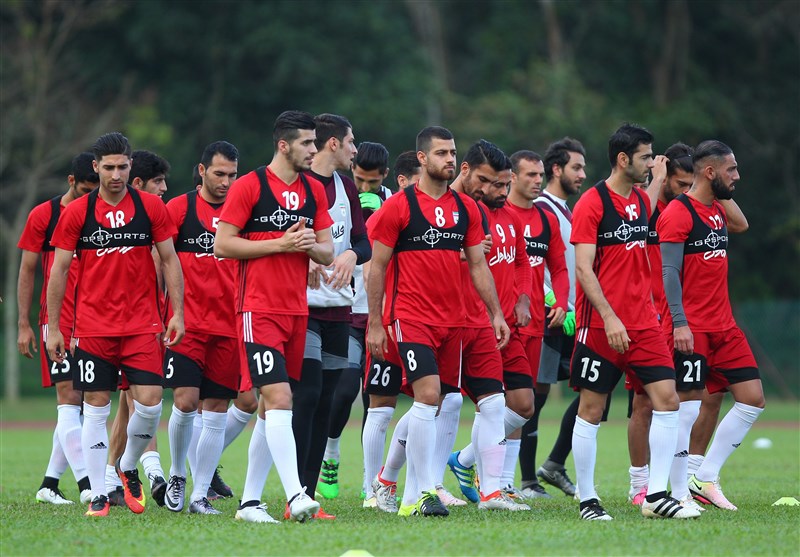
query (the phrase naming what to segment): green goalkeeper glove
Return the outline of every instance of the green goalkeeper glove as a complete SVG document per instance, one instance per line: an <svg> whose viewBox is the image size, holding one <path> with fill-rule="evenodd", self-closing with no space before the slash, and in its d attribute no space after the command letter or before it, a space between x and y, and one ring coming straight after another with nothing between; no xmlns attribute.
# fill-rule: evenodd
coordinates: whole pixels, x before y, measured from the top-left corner
<svg viewBox="0 0 800 557"><path fill-rule="evenodd" d="M366 209L370 209L374 211L378 210L382 204L382 199L376 194L372 192L360 192L359 197L360 203L362 208Z"/></svg>
<svg viewBox="0 0 800 557"><path fill-rule="evenodd" d="M574 311L567 311L565 319L563 325L563 330L566 335L570 336L574 336L576 327L576 319Z"/></svg>
<svg viewBox="0 0 800 557"><path fill-rule="evenodd" d="M556 298L553 291L549 291L545 296L544 299L545 303L548 307L552 307L554 306L556 302Z"/></svg>

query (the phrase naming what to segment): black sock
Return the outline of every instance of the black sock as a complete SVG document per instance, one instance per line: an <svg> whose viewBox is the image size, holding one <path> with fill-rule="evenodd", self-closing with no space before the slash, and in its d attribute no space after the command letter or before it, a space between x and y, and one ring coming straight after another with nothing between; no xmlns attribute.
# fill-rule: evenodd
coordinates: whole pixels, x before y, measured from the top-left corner
<svg viewBox="0 0 800 557"><path fill-rule="evenodd" d="M572 436L578 409L580 397L576 397L566 410L563 416L560 429L559 434L548 459L550 461L560 464L562 469L572 449Z"/></svg>
<svg viewBox="0 0 800 557"><path fill-rule="evenodd" d="M524 488L536 483L536 456L538 444L538 431L539 417L542 409L549 395L545 394L534 393L534 414L526 423L522 428L519 461L521 473L522 487Z"/></svg>
<svg viewBox="0 0 800 557"><path fill-rule="evenodd" d="M303 359L301 381L289 380L292 387L293 401L292 426L296 444L298 472L301 485L306 485L304 475L310 444L313 419L318 404L322 389L322 370L320 361L311 359ZM309 493L313 496L313 490Z"/></svg>
<svg viewBox="0 0 800 557"><path fill-rule="evenodd" d="M44 488L48 488L54 491L59 491L59 479L51 477L44 476L43 480L40 486L40 489Z"/></svg>
<svg viewBox="0 0 800 557"><path fill-rule="evenodd" d="M328 433L328 437L336 439L340 437L349 419L352 405L360 391L360 385L361 369L349 367L343 370L334 394L331 406L330 419L330 424Z"/></svg>
<svg viewBox="0 0 800 557"><path fill-rule="evenodd" d="M83 478L77 482L79 493L82 493L84 490L91 489L89 480L88 476Z"/></svg>
<svg viewBox="0 0 800 557"><path fill-rule="evenodd" d="M322 370L322 389L318 404L313 419L308 454L305 465L305 485L311 497L315 493L325 449L327 443L332 401L343 370Z"/></svg>
<svg viewBox="0 0 800 557"><path fill-rule="evenodd" d="M667 492L665 491L664 491L652 494L646 496L646 501L650 503L652 503L658 501L658 500L667 496Z"/></svg>

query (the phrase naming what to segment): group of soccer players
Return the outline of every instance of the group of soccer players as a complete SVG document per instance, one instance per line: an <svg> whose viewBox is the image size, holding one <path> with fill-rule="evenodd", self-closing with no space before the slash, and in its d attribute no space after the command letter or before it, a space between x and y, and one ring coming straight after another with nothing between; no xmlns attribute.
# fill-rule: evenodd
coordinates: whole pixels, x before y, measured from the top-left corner
<svg viewBox="0 0 800 557"><path fill-rule="evenodd" d="M238 150L226 141L213 142L204 149L191 190L163 204L168 163L153 153L132 150L124 135L109 132L73 161L68 192L33 208L18 246L23 250L18 292L20 352L31 358L37 342L29 322L35 267L40 256L45 279L40 317L43 386L57 386L58 412L52 455L36 500L70 504L58 482L69 465L90 516L106 516L112 504L143 513L146 499L137 466L141 460L156 502L175 512L219 514L210 501L234 494L217 472L221 454L257 413L237 519L274 524L262 496L268 472L275 465L285 492L285 520L336 519L321 508L319 499L338 496L339 440L357 394L363 396L363 506L407 516L448 516L450 507L468 505L442 486L447 467L455 474L463 495L482 510L527 511L526 499L549 496L536 477L579 499L582 520L611 520L595 491L596 436L612 391L624 374L630 392L631 501L648 517L695 518L704 510L694 500L735 511L719 487L719 470L765 407L758 370L747 342L733 320L727 290L727 233L747 230L747 220L731 198L739 177L733 150L719 141L705 141L693 149L680 143L654 157L652 134L637 125L624 124L609 139L610 176L584 192L571 212L566 199L578 193L586 176L583 145L569 137L551 144L543 157L527 149L509 156L485 139L470 146L459 166L454 137L445 127L427 127L417 135L415 150L400 154L393 169L398 192L386 187L389 152L379 143L356 144L351 123L342 116L286 111L274 121L272 162L238 178ZM551 385L568 376L579 395L566 411L555 447L541 467L535 470L538 417ZM169 423L170 470L163 473L154 436L161 416L163 387L174 390ZM476 404L470 445L453 452L464 393ZM384 457L388 428L400 393L414 398L410 410L398 421ZM736 400L705 452L725 390ZM109 438L110 393L120 388L120 406ZM568 478L564 464L572 450L578 487ZM397 498L397 480L406 465L403 498ZM513 486L518 458L522 472L522 490Z"/></svg>

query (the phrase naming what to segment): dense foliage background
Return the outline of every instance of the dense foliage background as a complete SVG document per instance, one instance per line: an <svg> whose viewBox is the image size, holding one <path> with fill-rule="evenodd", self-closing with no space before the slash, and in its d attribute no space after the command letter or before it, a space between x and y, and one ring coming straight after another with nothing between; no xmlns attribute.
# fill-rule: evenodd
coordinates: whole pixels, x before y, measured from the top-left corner
<svg viewBox="0 0 800 557"><path fill-rule="evenodd" d="M524 147L543 153L549 143L567 134L582 140L588 151L587 187L608 175L607 136L624 121L635 121L655 132L657 153L679 140L693 145L704 139L717 138L734 147L742 176L736 198L750 221L750 232L731 241L731 293L736 303L800 299L800 193L797 188L800 145L800 9L796 0L431 1L176 1L3 1L0 5L0 164L3 285L6 351L15 349L15 285L19 259L15 244L30 207L64 189L69 160L105 131L120 130L138 147L155 151L172 162L168 198L189 189L192 169L207 142L223 138L235 143L241 152L240 171L244 172L272 158L271 126L278 113L289 108L344 114L353 122L357 142L366 140L384 143L393 155L413 147L415 135L424 125L441 124L452 129L461 150L482 136L510 153ZM797 320L788 323L797 342Z"/></svg>

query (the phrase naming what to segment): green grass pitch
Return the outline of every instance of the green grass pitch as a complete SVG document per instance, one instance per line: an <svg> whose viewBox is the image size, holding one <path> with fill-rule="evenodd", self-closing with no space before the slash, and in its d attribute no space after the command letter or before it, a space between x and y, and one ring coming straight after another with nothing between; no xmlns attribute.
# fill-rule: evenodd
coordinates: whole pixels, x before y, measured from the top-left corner
<svg viewBox="0 0 800 557"><path fill-rule="evenodd" d="M86 519L83 505L57 507L34 502L34 496L43 475L51 444L52 424L30 422L55 419L55 401L36 399L16 405L4 404L0 413L0 482L0 555L142 555L237 555L338 556L352 549L366 550L374 556L415 555L800 555L800 506L771 506L780 496L800 497L800 442L797 404L768 402L767 411L723 469L722 481L726 494L741 509L736 514L710 508L700 519L689 521L647 520L627 502L628 468L624 398L617 397L609 421L600 428L596 483L604 504L615 520L609 523L587 523L578 519L577 503L550 488L553 500L536 500L530 513L503 514L479 512L474 505L453 510L447 519L400 518L361 507L360 407L356 406L342 440L341 496L333 501L322 501L325 511L337 515L337 521L318 521L306 524L257 525L235 521L236 500L215 501L223 516L175 515L149 501L144 515L134 515L126 509L114 508L106 519ZM237 494L242 492L250 428L222 455L223 476ZM546 456L555 437L564 402L550 401L544 410L540 427L539 462ZM270 474L264 499L275 517L282 515L284 500L275 469ZM164 421L158 435L165 470L169 463L166 423L169 405L165 400ZM466 442L469 434L470 405L465 403L457 447ZM77 500L77 489L69 470L60 483L66 495ZM752 442L761 436L773 440L772 449L755 449ZM444 482L453 493L459 490L449 470Z"/></svg>

